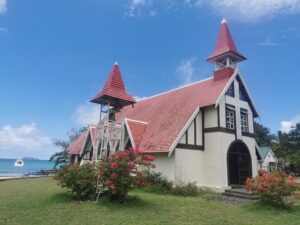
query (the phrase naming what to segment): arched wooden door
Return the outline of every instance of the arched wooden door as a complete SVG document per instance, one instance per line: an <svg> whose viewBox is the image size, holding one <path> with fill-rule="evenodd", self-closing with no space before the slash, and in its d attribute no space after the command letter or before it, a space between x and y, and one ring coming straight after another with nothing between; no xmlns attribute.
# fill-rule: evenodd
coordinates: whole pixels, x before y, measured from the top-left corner
<svg viewBox="0 0 300 225"><path fill-rule="evenodd" d="M229 185L244 185L247 178L252 176L252 165L251 156L249 151L246 145L241 141L236 141L231 144L228 151L227 157L228 173L228 177Z"/></svg>

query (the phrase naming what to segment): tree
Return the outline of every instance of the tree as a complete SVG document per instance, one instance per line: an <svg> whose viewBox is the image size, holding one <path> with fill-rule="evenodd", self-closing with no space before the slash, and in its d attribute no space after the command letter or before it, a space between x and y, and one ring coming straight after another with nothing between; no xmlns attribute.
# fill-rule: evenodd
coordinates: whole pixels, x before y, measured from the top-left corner
<svg viewBox="0 0 300 225"><path fill-rule="evenodd" d="M278 133L278 143L276 146L276 153L278 157L282 159L287 163L288 163L290 168L293 172L300 171L300 123L299 123L294 127L292 128L290 132L286 133L284 133L280 131Z"/></svg>
<svg viewBox="0 0 300 225"><path fill-rule="evenodd" d="M54 145L61 148L61 151L54 154L50 157L50 161L56 162L55 163L54 167L56 167L59 165L65 164L69 162L69 157L68 152L67 150L70 144L78 138L81 134L87 130L87 127L85 127L78 129L79 130L72 128L67 134L67 140L65 140L55 139L53 142Z"/></svg>
<svg viewBox="0 0 300 225"><path fill-rule="evenodd" d="M276 140L276 135L272 134L271 135L270 129L257 122L254 121L254 127L255 137L256 141L259 146L272 146L272 142Z"/></svg>

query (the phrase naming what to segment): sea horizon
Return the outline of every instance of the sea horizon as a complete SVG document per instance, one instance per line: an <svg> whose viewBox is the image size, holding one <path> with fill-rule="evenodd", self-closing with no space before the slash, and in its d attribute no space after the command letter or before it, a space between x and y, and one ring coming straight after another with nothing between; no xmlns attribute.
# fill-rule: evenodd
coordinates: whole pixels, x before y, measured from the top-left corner
<svg viewBox="0 0 300 225"><path fill-rule="evenodd" d="M24 157L24 166L22 167L16 167L14 164L17 159L10 159L0 158L0 177L20 177L36 173L41 171L42 170L52 170L54 166L54 162L48 161L50 160L32 159L25 159L28 157Z"/></svg>

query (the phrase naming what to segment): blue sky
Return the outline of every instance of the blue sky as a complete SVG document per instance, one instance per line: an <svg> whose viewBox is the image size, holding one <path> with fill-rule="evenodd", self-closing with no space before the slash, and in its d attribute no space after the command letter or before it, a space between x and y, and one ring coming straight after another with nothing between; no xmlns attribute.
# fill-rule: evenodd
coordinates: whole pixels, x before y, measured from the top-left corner
<svg viewBox="0 0 300 225"><path fill-rule="evenodd" d="M293 123L300 121L299 90L300 77L299 70L300 46L300 1L268 0L264 1L256 0L249 1L243 0L117 0L63 0L57 1L41 0L0 0L0 101L1 105L0 116L0 157L9 158L32 156L47 158L57 150L51 143L53 138L64 138L70 128L93 122L97 119L98 108L87 101L100 90L111 69L114 62L118 61L128 90L132 95L140 98L156 94L213 75L213 66L206 61L206 57L213 52L221 19L226 16L238 50L249 59L239 66L259 109L261 116L260 121L274 132L281 129L288 130Z"/></svg>

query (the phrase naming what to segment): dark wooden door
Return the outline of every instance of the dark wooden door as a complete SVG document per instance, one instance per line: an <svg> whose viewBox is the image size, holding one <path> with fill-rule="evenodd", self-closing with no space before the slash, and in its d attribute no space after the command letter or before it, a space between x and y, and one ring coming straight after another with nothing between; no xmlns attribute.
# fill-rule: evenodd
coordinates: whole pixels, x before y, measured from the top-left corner
<svg viewBox="0 0 300 225"><path fill-rule="evenodd" d="M232 145L231 146L228 152L228 173L229 185L244 185L247 178L251 176L252 175L251 156L247 147L244 143L240 142L237 142Z"/></svg>

